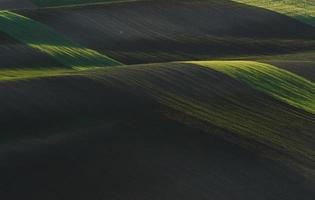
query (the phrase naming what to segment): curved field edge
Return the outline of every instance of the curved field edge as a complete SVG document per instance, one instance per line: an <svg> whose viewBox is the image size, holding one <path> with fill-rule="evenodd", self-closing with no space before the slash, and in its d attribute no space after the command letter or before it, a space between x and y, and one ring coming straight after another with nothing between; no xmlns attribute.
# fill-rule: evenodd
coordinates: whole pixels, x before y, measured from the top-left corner
<svg viewBox="0 0 315 200"><path fill-rule="evenodd" d="M287 0L283 1L275 0L233 0L236 2L242 3L267 9L283 14L287 15L305 23L310 25L315 26L315 3L314 1L306 0Z"/></svg>
<svg viewBox="0 0 315 200"><path fill-rule="evenodd" d="M223 73L242 82L247 84L256 89L266 93L278 99L291 105L304 110L311 113L315 114L315 85L313 82L306 79L302 77L287 71L268 64L261 63L252 61L199 61L195 62L187 62L210 68Z"/></svg>
<svg viewBox="0 0 315 200"><path fill-rule="evenodd" d="M97 51L91 49L85 48L75 43L61 35L45 25L23 16L9 11L0 11L0 31L4 32L19 41L26 44L31 47L39 50L53 57L62 64L67 67L76 68L94 67L101 66L110 66L121 65L121 63L97 52Z"/></svg>

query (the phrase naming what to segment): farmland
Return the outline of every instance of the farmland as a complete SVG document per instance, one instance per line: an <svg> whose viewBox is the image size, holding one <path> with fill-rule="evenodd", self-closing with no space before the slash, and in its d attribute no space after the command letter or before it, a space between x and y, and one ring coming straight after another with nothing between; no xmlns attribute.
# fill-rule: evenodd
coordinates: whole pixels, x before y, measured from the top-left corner
<svg viewBox="0 0 315 200"><path fill-rule="evenodd" d="M189 200L193 199L240 200L279 200L314 199L315 171L315 30L311 21L313 9L311 1L280 1L174 0L170 1L160 0L131 1L14 0L0 2L0 178L0 197L4 199L50 200L69 199L144 199Z"/></svg>

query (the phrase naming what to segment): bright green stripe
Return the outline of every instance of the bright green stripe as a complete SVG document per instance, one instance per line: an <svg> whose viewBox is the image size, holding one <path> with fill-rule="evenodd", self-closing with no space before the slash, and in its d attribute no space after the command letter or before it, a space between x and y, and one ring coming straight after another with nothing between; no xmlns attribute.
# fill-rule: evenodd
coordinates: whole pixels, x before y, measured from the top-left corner
<svg viewBox="0 0 315 200"><path fill-rule="evenodd" d="M39 6L56 6L69 5L86 4L98 3L105 2L103 3L110 2L123 2L125 1L117 0L33 0L31 1ZM127 1L129 0L125 0Z"/></svg>
<svg viewBox="0 0 315 200"><path fill-rule="evenodd" d="M101 54L94 50L83 47L60 35L50 28L40 23L33 20L9 11L0 11L0 30L6 33L12 37L36 49L38 49L52 56L56 59L61 63L68 67L78 68L121 65L121 63Z"/></svg>
<svg viewBox="0 0 315 200"><path fill-rule="evenodd" d="M89 3L101 2L105 2L108 0L33 0L31 1L40 6L49 6L66 5L72 4Z"/></svg>
<svg viewBox="0 0 315 200"><path fill-rule="evenodd" d="M0 72L0 81L14 80L29 79L39 78L57 76L61 76L73 74L72 72L76 72L77 71L73 69L63 68L19 68L17 69L1 69Z"/></svg>
<svg viewBox="0 0 315 200"><path fill-rule="evenodd" d="M198 61L196 62L188 62L191 63L196 64L216 70L247 84L255 88L291 105L309 112L315 114L315 84L308 80L285 70L280 69L271 65L257 62L249 61Z"/></svg>
<svg viewBox="0 0 315 200"><path fill-rule="evenodd" d="M309 0L234 0L234 1L242 3L267 9L283 14L290 16L310 25L315 26L315 1Z"/></svg>

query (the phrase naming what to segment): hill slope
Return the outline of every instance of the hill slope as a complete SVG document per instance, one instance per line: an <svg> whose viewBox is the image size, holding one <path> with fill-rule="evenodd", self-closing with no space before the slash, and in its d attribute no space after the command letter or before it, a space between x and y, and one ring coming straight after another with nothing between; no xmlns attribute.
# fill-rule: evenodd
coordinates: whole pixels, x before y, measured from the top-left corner
<svg viewBox="0 0 315 200"><path fill-rule="evenodd" d="M310 50L314 50L315 29L286 16L263 9L245 5L226 0L222 1L215 0L187 1L172 0L174 1L157 0L159 1L143 1L127 2L104 5L79 6L73 7L19 11L19 13L49 26L84 46L96 50L117 60L124 63L144 63L179 60L200 60L212 58L259 54L274 54Z"/></svg>
<svg viewBox="0 0 315 200"><path fill-rule="evenodd" d="M67 67L78 68L92 67L103 66L109 66L122 65L119 62L112 59L93 50L85 48L60 35L53 30L46 26L23 16L17 14L13 12L7 11L0 11L0 30L20 41L35 49L39 50L49 55L54 58L58 61L63 65Z"/></svg>
<svg viewBox="0 0 315 200"><path fill-rule="evenodd" d="M315 26L315 1L311 0L287 0L283 1L271 0L235 0L235 1L243 3L268 9L290 16L310 25Z"/></svg>
<svg viewBox="0 0 315 200"><path fill-rule="evenodd" d="M0 196L4 199L48 200L73 199L102 199L199 200L203 199L232 200L313 200L315 184L315 82L315 29L290 17L268 10L226 0L153 0L141 1L58 6L75 1L57 0L32 0L38 5L31 8L19 9L19 0L13 0L7 6L18 6L15 11L0 11ZM121 63L147 63L121 66ZM84 0L84 2L94 2L98 0Z"/></svg>
<svg viewBox="0 0 315 200"><path fill-rule="evenodd" d="M45 67L60 66L60 63L57 62L49 56L42 52L38 50L32 48L14 39L6 34L1 32L0 35L0 57L1 61L0 64L0 68L9 68L32 67Z"/></svg>
<svg viewBox="0 0 315 200"><path fill-rule="evenodd" d="M242 61L200 61L198 62L188 62L195 64L211 68L215 70L223 73L255 88L291 105L304 110L311 113L315 114L315 85L314 83L296 75L285 70L280 69L271 65L256 62Z"/></svg>
<svg viewBox="0 0 315 200"><path fill-rule="evenodd" d="M193 199L212 198L225 200L230 198L239 199L313 199L312 185L303 178L306 175L312 183L314 172L314 115L290 106L210 68L184 63L161 64L130 66L84 71L59 77L51 77L14 81L0 81L1 100L0 113L2 132L1 139L1 191L2 196L19 197L26 196L32 199L41 199L49 197L53 199L68 198L84 199L88 198L107 198L111 199L140 198L160 199L165 197L175 199ZM13 126L18 121L20 126Z"/></svg>

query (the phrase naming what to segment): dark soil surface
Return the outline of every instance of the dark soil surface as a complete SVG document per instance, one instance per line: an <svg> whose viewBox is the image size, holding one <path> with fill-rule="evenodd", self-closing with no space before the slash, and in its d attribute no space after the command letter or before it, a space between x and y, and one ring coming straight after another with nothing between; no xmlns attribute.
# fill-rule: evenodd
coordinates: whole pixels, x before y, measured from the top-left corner
<svg viewBox="0 0 315 200"><path fill-rule="evenodd" d="M102 79L77 76L70 76L29 80L0 82L1 105L0 109L1 133L0 156L0 196L5 199L47 200L74 199L168 199L177 200L206 199L227 200L231 199L292 200L298 199L309 200L314 199L314 194L299 175L277 163L261 156L259 152L246 150L236 144L230 143L215 135L229 134L229 132L209 124L205 132L170 119L165 115L176 112L152 99L141 89L129 91L131 86L124 81L131 73L133 78L140 81L148 80L152 83L170 88L179 86L166 82L162 82L156 77L147 75L145 66L142 70L114 69L103 75L99 72ZM201 91L192 88L186 80L185 73L196 75L201 70L197 67L180 66L170 73L173 80L183 81L178 91L184 94L188 92L197 95L202 93L208 101L219 102L223 99L214 92L209 100L209 90ZM252 90L233 82L233 86L240 89L225 92L227 98L240 98L254 103L258 101L272 103L281 108L286 106L258 93L248 95ZM199 77L199 84L212 84L213 90L227 87L225 81L218 82L216 74L211 70L203 71ZM158 67L153 67L151 72L161 73ZM306 114L293 111L297 116ZM185 117L180 113L176 113L180 117ZM180 67L184 73L177 71Z"/></svg>
<svg viewBox="0 0 315 200"><path fill-rule="evenodd" d="M83 6L64 8L30 10L18 11L22 14L48 25L77 42L87 47L97 50L126 64L145 63L179 60L195 60L242 55L263 54L274 54L315 49L315 29L288 17L266 10L240 4L225 0L207 0L193 1L171 0L156 0L152 1L129 2L106 5Z"/></svg>

